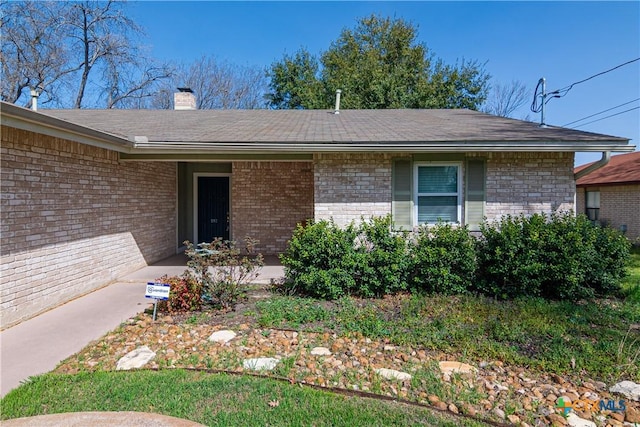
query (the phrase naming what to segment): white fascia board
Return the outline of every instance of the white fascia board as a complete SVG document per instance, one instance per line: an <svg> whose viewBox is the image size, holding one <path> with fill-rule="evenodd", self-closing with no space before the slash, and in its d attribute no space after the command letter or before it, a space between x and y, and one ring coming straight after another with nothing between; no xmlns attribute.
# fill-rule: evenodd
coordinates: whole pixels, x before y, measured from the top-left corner
<svg viewBox="0 0 640 427"><path fill-rule="evenodd" d="M576 142L577 143L555 142L532 143L528 142L516 143L512 142L494 143L458 143L454 142L446 143L354 143L350 144L338 143L302 143L298 144L284 143L192 143L158 142L136 143L134 149L129 152L132 154L186 154L209 154L213 153L246 154L285 153L289 154L327 152L409 152L413 153L444 152L458 153L475 151L490 152L600 152L604 151L619 152L633 152L636 146L623 144L618 141L599 141L594 143Z"/></svg>
<svg viewBox="0 0 640 427"><path fill-rule="evenodd" d="M134 144L123 138L69 122L46 115L9 104L3 103L0 116L2 125L23 130L67 140L114 151L129 153Z"/></svg>

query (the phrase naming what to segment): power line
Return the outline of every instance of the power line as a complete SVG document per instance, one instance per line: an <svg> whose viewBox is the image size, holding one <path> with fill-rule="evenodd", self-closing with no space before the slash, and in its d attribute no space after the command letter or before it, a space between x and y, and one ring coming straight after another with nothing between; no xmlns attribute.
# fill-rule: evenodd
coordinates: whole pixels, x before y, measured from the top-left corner
<svg viewBox="0 0 640 427"><path fill-rule="evenodd" d="M612 117L628 112L638 109L640 109L640 106L638 106L633 108L617 113L601 118L582 124L579 125L574 127L574 129L580 127L596 122Z"/></svg>
<svg viewBox="0 0 640 427"><path fill-rule="evenodd" d="M640 57L638 57L604 71L595 74L582 80L575 82L568 86L548 93L545 90L545 79L541 77L534 91L534 95L532 104L530 108L535 113L541 112L541 122L540 126L546 126L544 122L544 107L551 99L564 97L574 86L615 70L622 67L637 61L640 61Z"/></svg>
<svg viewBox="0 0 640 427"><path fill-rule="evenodd" d="M573 83L563 88L554 91L549 93L549 95L554 95L554 97L561 97L565 96L568 92L570 90L576 85L585 82L594 78L601 75L608 73L624 66L640 60L640 57L616 66L607 70L600 72L582 80Z"/></svg>
<svg viewBox="0 0 640 427"><path fill-rule="evenodd" d="M604 113L632 103L637 101L640 100L640 98L637 98L633 100L622 104L617 105L617 106L606 109L588 116L579 119L563 125L563 127L566 127L570 125L587 119Z"/></svg>

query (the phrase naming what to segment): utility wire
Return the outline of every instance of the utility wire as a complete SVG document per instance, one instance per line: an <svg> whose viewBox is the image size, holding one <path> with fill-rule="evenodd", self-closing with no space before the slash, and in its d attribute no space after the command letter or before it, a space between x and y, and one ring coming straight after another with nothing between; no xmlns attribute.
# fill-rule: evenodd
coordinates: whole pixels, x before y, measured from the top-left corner
<svg viewBox="0 0 640 427"><path fill-rule="evenodd" d="M633 100L607 109L606 109L588 116L582 118L563 125L562 127L566 127L570 125L587 119L604 113L632 103L637 101L640 100L640 98L637 98Z"/></svg>
<svg viewBox="0 0 640 427"><path fill-rule="evenodd" d="M640 60L640 57L639 57L609 69L593 75L589 77L579 81L575 82L570 85L560 89L554 91L549 93L554 95L554 97L561 97L565 96L568 92L570 90L576 85L587 81L596 77L610 72L624 66Z"/></svg>
<svg viewBox="0 0 640 427"><path fill-rule="evenodd" d="M638 106L633 108L617 113L601 118L585 123L579 125L574 127L574 129L580 127L596 122L612 117L631 111L638 109L640 109L640 106Z"/></svg>

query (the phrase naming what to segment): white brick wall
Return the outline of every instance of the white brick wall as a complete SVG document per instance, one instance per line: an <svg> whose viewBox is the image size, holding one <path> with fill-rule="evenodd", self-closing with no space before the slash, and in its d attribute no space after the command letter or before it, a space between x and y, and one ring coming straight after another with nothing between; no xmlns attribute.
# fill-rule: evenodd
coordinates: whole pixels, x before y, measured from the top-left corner
<svg viewBox="0 0 640 427"><path fill-rule="evenodd" d="M361 217L382 216L391 213L391 165L392 155L374 153L368 154L330 154L314 154L314 184L315 220L327 220L331 218L339 225L343 226L348 224L352 221L359 222Z"/></svg>
<svg viewBox="0 0 640 427"><path fill-rule="evenodd" d="M562 211L574 210L575 181L573 177L573 168L574 158L573 153L513 153L492 153L478 154L487 158L486 203L485 215L490 219L497 219L504 215L513 215L539 213L550 213L555 210Z"/></svg>
<svg viewBox="0 0 640 427"><path fill-rule="evenodd" d="M486 217L492 220L508 214L514 215L541 212L549 213L555 210L574 210L575 182L573 178L573 153L529 153L510 152L506 153L469 153L467 157L481 157L487 159L486 198ZM314 162L315 220L332 218L341 226L353 221L359 222L361 217L384 216L391 212L392 190L391 186L392 160L398 156L390 153L378 153L356 154L343 153L339 154L315 154Z"/></svg>

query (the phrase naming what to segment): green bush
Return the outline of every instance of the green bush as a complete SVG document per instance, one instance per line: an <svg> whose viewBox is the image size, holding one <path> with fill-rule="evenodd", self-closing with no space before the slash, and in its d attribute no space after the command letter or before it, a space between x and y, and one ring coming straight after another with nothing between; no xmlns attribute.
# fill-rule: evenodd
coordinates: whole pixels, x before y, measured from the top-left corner
<svg viewBox="0 0 640 427"><path fill-rule="evenodd" d="M619 284L625 273L625 264L629 251L629 243L618 231L593 225L585 216L575 216L570 212L550 214L536 214L529 216L508 216L499 221L481 224L482 235L478 247L479 279L475 290L500 298L514 298L522 296L539 296L550 299L573 300L598 296L610 295L618 290Z"/></svg>
<svg viewBox="0 0 640 427"><path fill-rule="evenodd" d="M294 291L314 297L333 300L346 296L374 297L397 292L406 289L407 257L405 240L391 231L391 217L383 217L361 222L357 228L353 223L341 229L332 221L313 222L305 227L297 226L285 252L279 257L285 269L286 278L283 290Z"/></svg>
<svg viewBox="0 0 640 427"><path fill-rule="evenodd" d="M412 289L429 293L458 294L466 292L473 282L477 266L476 259L476 240L470 233L466 226L455 226L450 224L440 223L433 226L422 226L418 229L415 241L411 247L411 262L410 281Z"/></svg>
<svg viewBox="0 0 640 427"><path fill-rule="evenodd" d="M357 234L352 224L345 228L340 228L332 221L311 222L305 227L300 225L296 228L285 252L279 256L284 267L286 279L283 288L310 296L325 299L333 300L352 293L356 286L354 275L357 259L354 243Z"/></svg>
<svg viewBox="0 0 640 427"><path fill-rule="evenodd" d="M467 227L441 223L434 226L424 226L406 237L391 230L391 217L376 218L340 228L332 221L321 221L296 229L287 249L281 256L286 278L282 289L291 293L296 292L323 299L337 299L344 296L375 297L410 290L430 293L457 294L471 291L503 299L523 297L540 297L549 299L574 300L615 294L624 275L631 244L616 230L595 226L584 216L575 216L570 212L549 214L507 216L501 220L480 225L482 236L478 239L472 236Z"/></svg>
<svg viewBox="0 0 640 427"><path fill-rule="evenodd" d="M357 295L364 297L380 296L407 290L407 279L410 262L407 251L407 243L403 235L392 231L392 221L390 216L384 217L375 217L366 222L362 221L358 229L359 233L355 243L356 257L358 261L356 265Z"/></svg>

